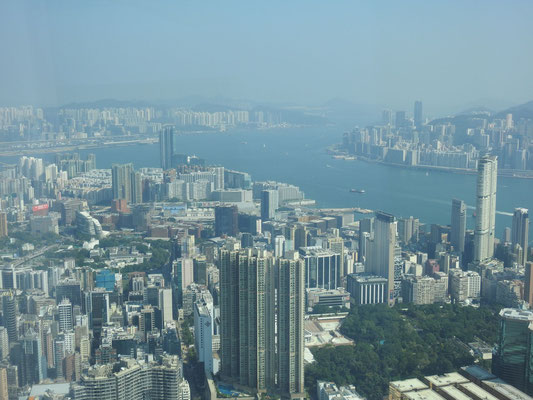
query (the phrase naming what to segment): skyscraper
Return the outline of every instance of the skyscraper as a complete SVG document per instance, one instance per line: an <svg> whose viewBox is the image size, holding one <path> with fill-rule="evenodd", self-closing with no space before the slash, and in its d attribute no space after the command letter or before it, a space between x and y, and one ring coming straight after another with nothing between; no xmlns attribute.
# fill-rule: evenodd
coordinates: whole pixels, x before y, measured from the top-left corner
<svg viewBox="0 0 533 400"><path fill-rule="evenodd" d="M518 244L522 250L520 254L520 259L517 260L519 264L525 266L527 261L528 245L528 241L529 221L528 210L524 208L516 208L513 215L511 239L513 248Z"/></svg>
<svg viewBox="0 0 533 400"><path fill-rule="evenodd" d="M392 125L392 111L389 109L384 109L382 112L382 123L385 125Z"/></svg>
<svg viewBox="0 0 533 400"><path fill-rule="evenodd" d="M2 298L3 322L4 326L7 330L9 342L12 343L18 340L17 311L17 305L16 298L12 295L4 295Z"/></svg>
<svg viewBox="0 0 533 400"><path fill-rule="evenodd" d="M227 235L236 237L238 232L238 211L237 206L215 206L215 235L220 236L225 234Z"/></svg>
<svg viewBox="0 0 533 400"><path fill-rule="evenodd" d="M414 102L414 123L416 128L419 130L423 123L423 118L422 101L418 100Z"/></svg>
<svg viewBox="0 0 533 400"><path fill-rule="evenodd" d="M533 262L526 262L525 266L524 289L524 300L531 306L529 307L533 306Z"/></svg>
<svg viewBox="0 0 533 400"><path fill-rule="evenodd" d="M341 284L341 259L342 255L327 249L317 246L299 247L299 253L304 262L305 267L305 288L337 289Z"/></svg>
<svg viewBox="0 0 533 400"><path fill-rule="evenodd" d="M497 156L483 156L478 162L477 188L476 209L476 216L474 246L474 261L481 261L493 257L494 251L495 223L496 200L497 180Z"/></svg>
<svg viewBox="0 0 533 400"><path fill-rule="evenodd" d="M112 183L113 199L125 199L129 202L131 202L132 194L132 182L133 166L132 162L127 164L121 164L123 165L115 164L112 165Z"/></svg>
<svg viewBox="0 0 533 400"><path fill-rule="evenodd" d="M126 199L130 204L142 203L142 176L139 172L135 172L132 163L118 165L120 164L112 164L112 183L113 199Z"/></svg>
<svg viewBox="0 0 533 400"><path fill-rule="evenodd" d="M303 398L303 328L304 302L303 263L299 260L276 259L266 252L262 251L221 249L219 255L220 279L221 343L221 373L224 378L247 387L254 392L283 394L283 398Z"/></svg>
<svg viewBox="0 0 533 400"><path fill-rule="evenodd" d="M493 357L492 371L495 375L521 390L531 395L533 392L532 355L532 349L530 344L533 337L533 332L530 327L533 320L533 312L516 309L504 308L499 312L500 320L500 332L497 350Z"/></svg>
<svg viewBox="0 0 533 400"><path fill-rule="evenodd" d="M303 397L304 389L304 364L303 360L304 350L304 309L305 305L304 278L304 270L301 260L277 259L275 272L277 276L278 303L278 353L278 392L285 398ZM275 305L271 303L271 311Z"/></svg>
<svg viewBox="0 0 533 400"><path fill-rule="evenodd" d="M133 172L131 176L132 187L131 200L130 202L133 204L138 204L142 203L142 195L143 191L142 182L142 174L139 172Z"/></svg>
<svg viewBox="0 0 533 400"><path fill-rule="evenodd" d="M172 169L172 161L174 141L174 134L172 126L167 126L161 131L159 135L160 155L161 168L164 170Z"/></svg>
<svg viewBox="0 0 533 400"><path fill-rule="evenodd" d="M466 206L463 200L454 199L452 200L451 223L451 237L450 241L454 248L456 252L463 253L464 251L466 228Z"/></svg>
<svg viewBox="0 0 533 400"><path fill-rule="evenodd" d="M73 312L72 305L68 299L64 298L58 306L59 322L59 328L61 332L67 332L73 330Z"/></svg>
<svg viewBox="0 0 533 400"><path fill-rule="evenodd" d="M275 190L263 190L261 193L261 218L264 222L271 219L274 218L275 212L278 207L278 192Z"/></svg>
<svg viewBox="0 0 533 400"><path fill-rule="evenodd" d="M39 335L30 328L21 340L22 348L22 355L21 353L22 361L21 365L22 369L21 371L22 383L25 385L29 385L40 382L45 377L43 369L43 357L41 347L41 343Z"/></svg>
<svg viewBox="0 0 533 400"><path fill-rule="evenodd" d="M3 237L8 236L8 231L7 214L4 212L0 212L0 237Z"/></svg>
<svg viewBox="0 0 533 400"><path fill-rule="evenodd" d="M405 127L406 123L407 123L405 111L396 111L395 118L395 126L396 128L400 128Z"/></svg>
<svg viewBox="0 0 533 400"><path fill-rule="evenodd" d="M394 304L394 258L396 243L396 221L394 216L380 211L377 211L374 222L374 237L368 257L368 265L365 265L365 270L375 275L385 277L387 280L388 304Z"/></svg>

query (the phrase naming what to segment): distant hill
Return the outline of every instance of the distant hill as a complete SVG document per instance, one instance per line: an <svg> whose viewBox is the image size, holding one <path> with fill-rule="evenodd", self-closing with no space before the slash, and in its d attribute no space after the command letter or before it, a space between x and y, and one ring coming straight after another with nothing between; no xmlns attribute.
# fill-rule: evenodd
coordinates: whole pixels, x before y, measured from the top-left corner
<svg viewBox="0 0 533 400"><path fill-rule="evenodd" d="M509 108L498 113L493 117L498 118L505 118L506 115L510 113L513 114L513 120L519 120L523 118L526 119L533 119L533 101L529 101L529 102Z"/></svg>
<svg viewBox="0 0 533 400"><path fill-rule="evenodd" d="M470 127L470 125L475 125L477 124L473 121L479 118L488 118L489 120L498 119L504 119L508 113L513 114L513 119L518 120L522 118L533 119L533 101L529 101L529 102L519 105L497 112L495 112L486 107L481 106L472 108L452 116L442 117L431 121L431 124L447 123L451 123L457 126L466 127Z"/></svg>

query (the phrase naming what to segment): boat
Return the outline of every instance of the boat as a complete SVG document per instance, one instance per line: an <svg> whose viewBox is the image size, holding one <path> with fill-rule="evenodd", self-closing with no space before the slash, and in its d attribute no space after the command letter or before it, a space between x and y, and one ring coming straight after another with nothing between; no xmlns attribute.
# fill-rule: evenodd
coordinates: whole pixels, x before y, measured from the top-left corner
<svg viewBox="0 0 533 400"><path fill-rule="evenodd" d="M363 189L355 189L354 188L350 189L350 192L353 193L357 193L364 194L365 192L365 190Z"/></svg>

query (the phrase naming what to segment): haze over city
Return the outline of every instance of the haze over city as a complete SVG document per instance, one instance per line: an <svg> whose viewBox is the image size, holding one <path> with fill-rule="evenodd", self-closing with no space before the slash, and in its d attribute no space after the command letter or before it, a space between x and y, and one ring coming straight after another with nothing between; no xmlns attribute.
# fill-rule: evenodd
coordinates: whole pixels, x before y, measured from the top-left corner
<svg viewBox="0 0 533 400"><path fill-rule="evenodd" d="M528 216L533 204L533 1L291 1L287 2L131 0L0 0L0 400L533 400L533 227Z"/></svg>
<svg viewBox="0 0 533 400"><path fill-rule="evenodd" d="M318 105L339 97L359 104L406 108L417 98L423 98L428 112L437 115L461 111L472 106L485 106L497 110L532 100L533 86L530 74L533 69L533 4L529 1L451 1L436 3L424 1L334 2L307 1L255 3L242 2L112 1L93 1L89 2L6 0L0 6L0 53L3 61L0 65L0 104L58 105L109 98L152 101L180 99L190 97L244 99L267 103Z"/></svg>

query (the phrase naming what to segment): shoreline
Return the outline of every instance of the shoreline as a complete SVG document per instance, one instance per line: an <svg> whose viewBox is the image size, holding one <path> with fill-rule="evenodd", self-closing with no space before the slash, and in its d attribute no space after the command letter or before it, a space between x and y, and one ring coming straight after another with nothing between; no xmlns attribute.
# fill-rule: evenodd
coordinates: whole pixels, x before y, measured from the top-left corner
<svg viewBox="0 0 533 400"><path fill-rule="evenodd" d="M387 162L382 160L369 158L364 156L352 155L337 150L329 146L326 151L335 159L340 159L346 161L360 161L388 166L398 167L406 169L420 170L428 172L431 171L436 171L466 175L476 175L478 170L472 169L467 169L459 168L424 165L409 165ZM498 176L501 177L522 179L531 180L533 179L533 171L522 171L503 169L498 169Z"/></svg>

